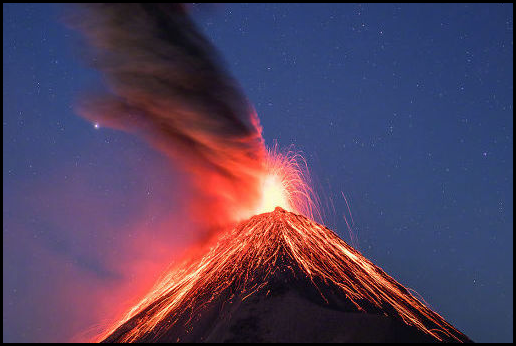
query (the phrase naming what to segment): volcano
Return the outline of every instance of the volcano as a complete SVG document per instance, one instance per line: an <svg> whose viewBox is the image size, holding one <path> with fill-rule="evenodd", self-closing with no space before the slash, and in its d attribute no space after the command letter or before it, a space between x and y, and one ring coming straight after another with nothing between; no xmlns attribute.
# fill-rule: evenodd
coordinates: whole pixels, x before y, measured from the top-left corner
<svg viewBox="0 0 516 346"><path fill-rule="evenodd" d="M401 285L347 244L329 229L303 216L278 208L271 212L257 215L224 233L198 258L189 260L176 267L161 279L151 292L116 325L102 337L101 342L471 342L471 340L414 297Z"/></svg>

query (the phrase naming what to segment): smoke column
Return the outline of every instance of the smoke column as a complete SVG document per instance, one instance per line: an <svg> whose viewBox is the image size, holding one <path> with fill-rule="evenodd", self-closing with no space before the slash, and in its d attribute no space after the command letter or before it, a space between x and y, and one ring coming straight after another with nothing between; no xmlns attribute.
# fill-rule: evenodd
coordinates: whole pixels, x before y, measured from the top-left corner
<svg viewBox="0 0 516 346"><path fill-rule="evenodd" d="M306 183L308 176L306 164L300 155L291 152L279 153L276 147L270 152L265 148L258 117L234 79L229 76L214 48L198 31L183 5L173 4L86 4L73 8L78 10L69 15L68 23L82 33L85 39L88 59L104 78L107 89L82 97L78 106L78 114L100 126L106 126L138 135L166 156L171 164L185 173L187 192L181 194L182 215L172 215L171 219L191 220L189 229L199 241L188 247L182 257L195 259L211 238L256 214L271 211L278 205L289 211L301 212L312 217L316 214L314 193ZM178 233L179 224L171 220L169 229L171 234ZM170 238L165 238L164 248L169 248ZM129 246L128 253L132 253L133 248Z"/></svg>
<svg viewBox="0 0 516 346"><path fill-rule="evenodd" d="M186 201L193 216L208 228L224 225L252 215L250 211L259 197L260 178L263 174L266 152L257 115L235 82L224 69L214 48L199 32L187 14L184 6L176 4L89 4L81 6L70 22L83 33L90 48L88 52L94 64L105 79L109 91L90 94L79 102L78 112L84 117L98 124L137 134L163 153L178 167L188 173L195 190L190 201Z"/></svg>

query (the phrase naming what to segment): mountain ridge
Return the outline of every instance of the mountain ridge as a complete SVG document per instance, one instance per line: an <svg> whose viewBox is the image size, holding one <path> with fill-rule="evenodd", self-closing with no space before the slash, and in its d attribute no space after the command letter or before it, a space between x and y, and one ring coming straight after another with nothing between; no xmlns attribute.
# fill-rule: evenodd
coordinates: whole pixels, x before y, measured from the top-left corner
<svg viewBox="0 0 516 346"><path fill-rule="evenodd" d="M301 306L322 320L335 321L331 331L326 333L335 337L333 341L434 341L472 341L416 299L401 285L343 241L331 230L304 217L284 210L278 207L273 212L256 215L238 225L221 237L200 260L180 266L163 279L137 309L108 334L103 342L136 341L144 342L177 341L240 341L250 339L257 341L274 341L285 339L275 325L270 325L271 316L284 315L291 319L302 319L303 311L292 312ZM380 339L371 337L367 331L367 321L377 330L383 330ZM310 333L310 325L297 333L297 335L310 334L313 341L320 333ZM287 333L294 340L296 334L288 331L297 329L296 323L288 322ZM348 325L358 324L351 330L346 325L339 329L339 320L347 321ZM286 324L277 320L278 326ZM285 306L280 312L278 306Z"/></svg>

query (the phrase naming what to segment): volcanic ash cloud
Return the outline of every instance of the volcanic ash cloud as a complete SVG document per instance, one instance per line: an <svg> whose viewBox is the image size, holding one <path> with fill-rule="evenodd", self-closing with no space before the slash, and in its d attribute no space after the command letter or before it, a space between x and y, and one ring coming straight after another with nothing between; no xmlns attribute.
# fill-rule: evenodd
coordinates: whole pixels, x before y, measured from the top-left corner
<svg viewBox="0 0 516 346"><path fill-rule="evenodd" d="M89 54L94 66L103 76L108 87L108 91L89 94L81 100L78 110L81 115L95 123L138 134L170 158L173 164L188 172L195 189L190 203L192 210L198 218L205 219L211 225L223 224L240 219L258 198L260 177L263 173L266 153L258 118L254 110L241 91L234 79L229 76L214 48L199 32L187 14L184 6L176 4L81 4L69 21L84 34L89 47Z"/></svg>

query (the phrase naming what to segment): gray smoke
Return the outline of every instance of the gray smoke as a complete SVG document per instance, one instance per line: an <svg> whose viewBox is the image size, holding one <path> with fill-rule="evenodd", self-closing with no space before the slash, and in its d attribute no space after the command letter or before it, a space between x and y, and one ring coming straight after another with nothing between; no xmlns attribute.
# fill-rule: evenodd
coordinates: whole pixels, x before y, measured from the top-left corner
<svg viewBox="0 0 516 346"><path fill-rule="evenodd" d="M222 66L221 60L212 45L198 31L182 5L174 4L93 4L81 5L69 22L83 33L90 48L88 52L95 68L99 70L105 79L109 91L90 94L81 100L77 111L84 117L100 124L141 135L155 147L167 155L175 164L189 173L198 191L195 200L204 208L216 213L215 221L228 221L242 209L254 203L258 193L258 179L263 169L265 149L257 116L238 86Z"/></svg>

